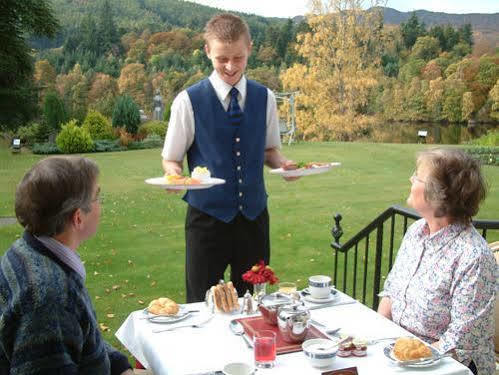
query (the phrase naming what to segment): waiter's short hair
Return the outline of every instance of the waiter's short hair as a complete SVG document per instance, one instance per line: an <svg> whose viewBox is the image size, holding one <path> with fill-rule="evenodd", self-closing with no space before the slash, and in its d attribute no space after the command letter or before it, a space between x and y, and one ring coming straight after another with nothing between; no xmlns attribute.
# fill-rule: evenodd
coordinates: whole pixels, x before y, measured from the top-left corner
<svg viewBox="0 0 499 375"><path fill-rule="evenodd" d="M228 13L223 13L213 16L207 23L204 29L204 38L207 45L211 40L216 39L225 43L232 43L238 41L241 37L245 37L249 45L251 42L251 38L248 24L241 18L235 15Z"/></svg>

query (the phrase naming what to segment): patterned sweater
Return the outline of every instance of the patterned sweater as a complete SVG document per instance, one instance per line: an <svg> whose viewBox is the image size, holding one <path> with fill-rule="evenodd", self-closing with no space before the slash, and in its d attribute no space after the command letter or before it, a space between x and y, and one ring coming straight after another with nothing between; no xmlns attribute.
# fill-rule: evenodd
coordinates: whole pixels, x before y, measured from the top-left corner
<svg viewBox="0 0 499 375"><path fill-rule="evenodd" d="M65 374L118 375L130 367L126 357L106 343L101 336L92 304L83 280L78 274L62 262L29 233L25 232L22 238L16 241L0 260L0 375Z"/></svg>

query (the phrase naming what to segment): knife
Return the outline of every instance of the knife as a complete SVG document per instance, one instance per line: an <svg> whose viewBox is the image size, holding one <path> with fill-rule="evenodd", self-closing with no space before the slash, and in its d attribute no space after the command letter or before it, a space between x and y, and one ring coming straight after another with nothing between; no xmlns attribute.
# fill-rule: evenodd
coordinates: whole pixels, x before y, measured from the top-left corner
<svg viewBox="0 0 499 375"><path fill-rule="evenodd" d="M352 301L348 301L333 303L335 302L325 304L317 305L309 307L307 308L310 310L322 309L323 308L337 306L343 305L354 304L358 302L355 300L350 300Z"/></svg>

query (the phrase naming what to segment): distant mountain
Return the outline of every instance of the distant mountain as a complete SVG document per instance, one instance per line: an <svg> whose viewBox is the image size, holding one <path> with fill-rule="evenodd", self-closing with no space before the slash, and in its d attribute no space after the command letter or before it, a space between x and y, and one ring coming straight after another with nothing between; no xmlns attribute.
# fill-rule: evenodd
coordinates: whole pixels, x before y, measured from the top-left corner
<svg viewBox="0 0 499 375"><path fill-rule="evenodd" d="M486 14L482 13L457 14L438 12L433 12L425 10L416 10L415 12L419 20L423 22L430 27L434 25L445 25L449 24L455 27L458 27L468 23L472 25L473 31L490 32L499 32L499 13ZM398 25L403 22L407 21L413 12L401 12L391 8L385 7L383 11L384 15L384 23L389 24Z"/></svg>

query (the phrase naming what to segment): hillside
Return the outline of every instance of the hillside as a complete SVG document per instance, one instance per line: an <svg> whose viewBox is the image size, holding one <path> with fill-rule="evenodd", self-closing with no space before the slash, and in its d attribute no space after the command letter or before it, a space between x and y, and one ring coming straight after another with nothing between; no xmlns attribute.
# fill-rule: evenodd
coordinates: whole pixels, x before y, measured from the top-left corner
<svg viewBox="0 0 499 375"><path fill-rule="evenodd" d="M439 25L445 25L449 24L455 27L458 27L470 23L474 31L487 32L499 32L499 13L487 14L478 13L464 14L455 14L439 12L432 12L425 10L416 10L415 12L419 20L423 22L428 26ZM401 12L388 7L384 9L384 18L385 24L389 24L398 25L403 22L407 21L413 12Z"/></svg>

